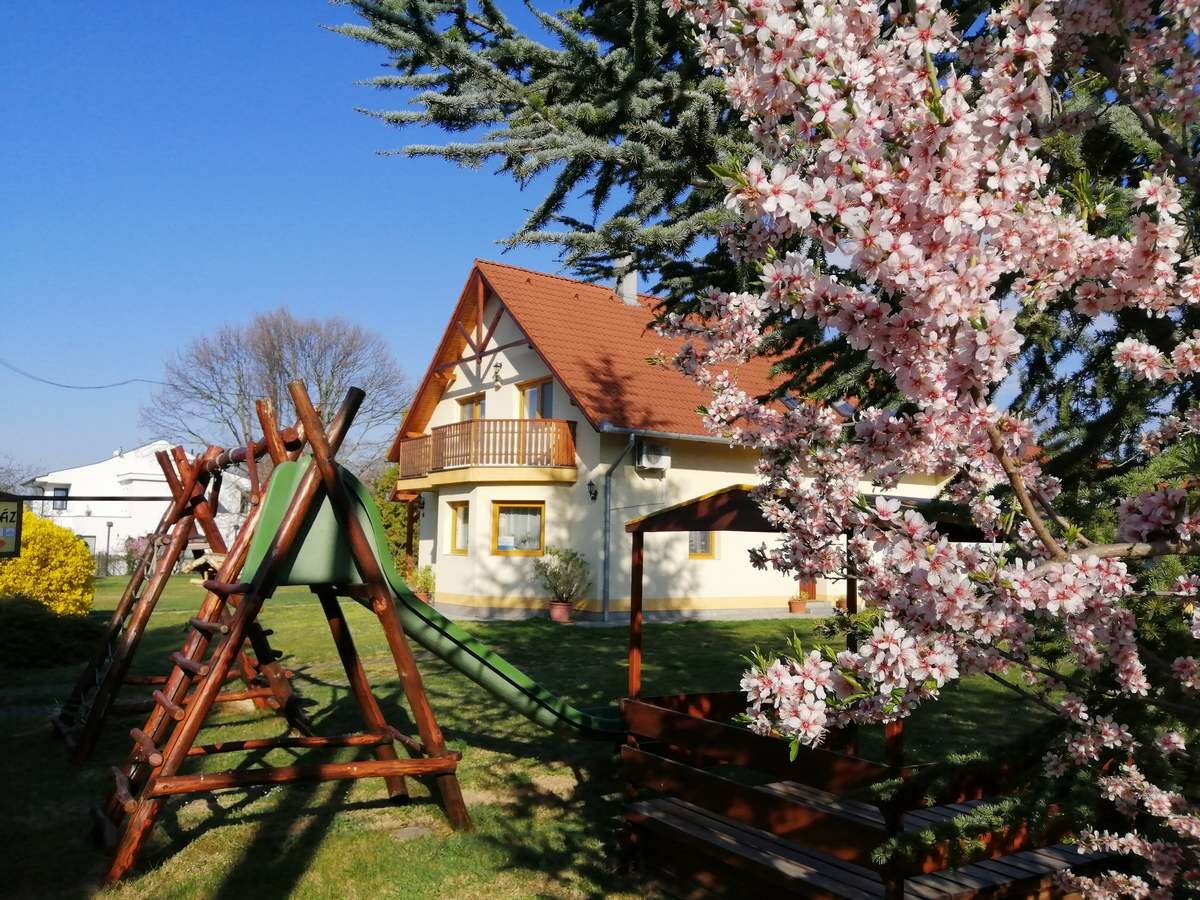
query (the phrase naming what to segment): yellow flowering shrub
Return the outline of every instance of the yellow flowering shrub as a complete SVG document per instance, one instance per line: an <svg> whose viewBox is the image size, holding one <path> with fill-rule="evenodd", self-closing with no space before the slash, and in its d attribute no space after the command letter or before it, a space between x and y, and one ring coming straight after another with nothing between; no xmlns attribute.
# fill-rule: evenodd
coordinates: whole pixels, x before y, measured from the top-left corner
<svg viewBox="0 0 1200 900"><path fill-rule="evenodd" d="M89 612L94 598L93 587L94 560L85 543L69 530L26 510L22 519L21 556L0 561L0 596L24 596L34 600L55 613L63 615L83 615Z"/></svg>

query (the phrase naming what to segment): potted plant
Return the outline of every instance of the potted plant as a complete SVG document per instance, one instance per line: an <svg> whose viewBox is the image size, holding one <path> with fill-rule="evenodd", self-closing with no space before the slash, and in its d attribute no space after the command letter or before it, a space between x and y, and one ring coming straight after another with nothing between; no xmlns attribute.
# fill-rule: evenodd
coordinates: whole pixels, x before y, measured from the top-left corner
<svg viewBox="0 0 1200 900"><path fill-rule="evenodd" d="M410 587L414 594L425 603L430 603L435 589L435 577L432 565L421 566L413 569L407 580Z"/></svg>
<svg viewBox="0 0 1200 900"><path fill-rule="evenodd" d="M796 597L788 599L789 614L802 614L806 611L807 604L815 595L815 583L811 580L799 582Z"/></svg>
<svg viewBox="0 0 1200 900"><path fill-rule="evenodd" d="M563 623L570 623L573 603L583 597L590 584L589 565L582 555L571 549L547 547L544 556L534 561L534 568L544 587L550 593L549 614L552 621Z"/></svg>

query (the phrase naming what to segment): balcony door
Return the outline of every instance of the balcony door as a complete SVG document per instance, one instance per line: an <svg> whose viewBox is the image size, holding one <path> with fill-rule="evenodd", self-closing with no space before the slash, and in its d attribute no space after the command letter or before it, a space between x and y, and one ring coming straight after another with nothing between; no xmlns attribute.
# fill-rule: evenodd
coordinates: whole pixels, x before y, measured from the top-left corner
<svg viewBox="0 0 1200 900"><path fill-rule="evenodd" d="M481 393L460 399L460 426L458 427L453 454L458 465L474 465L483 460L484 446L483 421L486 415L486 394Z"/></svg>
<svg viewBox="0 0 1200 900"><path fill-rule="evenodd" d="M540 420L549 420L552 416L553 382L548 378L521 385L521 417L524 421L521 429L519 453L523 464L544 466L553 464L553 449L554 433L552 424Z"/></svg>

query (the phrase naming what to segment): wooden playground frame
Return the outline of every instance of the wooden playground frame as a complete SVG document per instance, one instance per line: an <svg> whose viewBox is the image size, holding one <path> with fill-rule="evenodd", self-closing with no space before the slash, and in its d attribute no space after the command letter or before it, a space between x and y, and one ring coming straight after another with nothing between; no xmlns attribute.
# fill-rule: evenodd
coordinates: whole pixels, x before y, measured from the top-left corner
<svg viewBox="0 0 1200 900"><path fill-rule="evenodd" d="M114 853L104 881L121 880L134 866L167 797L250 785L379 777L384 781L390 798L407 799L406 776L427 777L453 828L469 829L472 824L455 775L459 756L447 749L377 559L334 460L365 394L353 387L326 429L300 381L287 386L301 421L295 432L299 447L287 448L269 405L257 405L264 434L261 445L277 464L296 458L305 443L312 452L262 562L248 583L239 581L263 508L256 504L230 548L216 577L204 583L205 595L181 650L170 656L173 667L143 727L132 729L132 747L122 767L113 767L114 787L104 804L92 810L98 836ZM293 732L279 737L198 745L195 741L226 681L256 629L261 610L278 585L289 556L315 507L326 497L345 536L362 584L314 587L367 730L359 733L319 737L289 719ZM419 736L416 740L388 725L374 696L337 600L348 595L374 612L387 640ZM188 775L181 770L187 759L234 751L297 748L369 748L375 759L304 765L272 766ZM229 456L252 463L258 444L253 443ZM411 758L401 759L394 748L398 742Z"/></svg>

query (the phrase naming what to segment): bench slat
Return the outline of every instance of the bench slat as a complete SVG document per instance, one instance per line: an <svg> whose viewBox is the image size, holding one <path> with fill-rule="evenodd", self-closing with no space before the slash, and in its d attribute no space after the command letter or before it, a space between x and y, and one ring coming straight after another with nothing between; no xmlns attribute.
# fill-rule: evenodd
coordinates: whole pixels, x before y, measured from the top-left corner
<svg viewBox="0 0 1200 900"><path fill-rule="evenodd" d="M763 877L785 885L801 881L836 896L857 900L882 900L883 890L881 882L872 893L861 890L843 880L830 877L815 868L774 852L754 846L735 830L718 827L721 823L710 820L707 824L679 815L678 809L663 801L649 801L632 805L626 814L630 820L663 834L668 838L707 845L725 862L744 868L748 865Z"/></svg>
<svg viewBox="0 0 1200 900"><path fill-rule="evenodd" d="M978 867L1003 875L1006 880L1013 881L1023 880L1031 877L1032 873L1026 871L1018 867L1009 865L1003 862L1003 858L998 859L981 860L971 865Z"/></svg>
<svg viewBox="0 0 1200 900"><path fill-rule="evenodd" d="M855 818L875 828L885 828L884 816L877 807L865 802L845 799L834 794L793 781L781 781L761 786L761 789L800 800L806 804L827 808L839 814Z"/></svg>
<svg viewBox="0 0 1200 900"><path fill-rule="evenodd" d="M676 798L670 798L662 802L669 805L681 816L702 822L714 822L748 841L759 848L788 858L804 866L810 867L841 881L846 880L869 892L882 889L882 881L877 872L817 851L810 850L801 845L775 836L769 833Z"/></svg>

